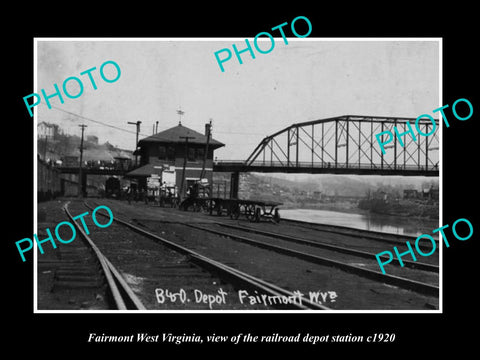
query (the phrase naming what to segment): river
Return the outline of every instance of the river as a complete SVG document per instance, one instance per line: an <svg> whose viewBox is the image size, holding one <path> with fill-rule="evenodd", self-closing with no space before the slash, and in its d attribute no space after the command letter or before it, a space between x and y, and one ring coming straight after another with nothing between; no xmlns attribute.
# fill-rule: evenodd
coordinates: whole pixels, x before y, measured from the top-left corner
<svg viewBox="0 0 480 360"><path fill-rule="evenodd" d="M281 209L280 214L282 218L325 224L344 226L368 230L404 235L417 236L421 234L432 234L432 230L440 226L438 221L427 219L419 219L376 214L365 214L347 213L327 210L309 209ZM437 233L433 236L437 238Z"/></svg>

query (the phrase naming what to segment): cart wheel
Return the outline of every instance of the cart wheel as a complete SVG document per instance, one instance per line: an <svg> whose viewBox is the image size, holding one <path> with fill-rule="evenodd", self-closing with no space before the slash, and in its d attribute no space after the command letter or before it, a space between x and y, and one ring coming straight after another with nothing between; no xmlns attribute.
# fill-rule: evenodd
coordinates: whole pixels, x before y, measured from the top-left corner
<svg viewBox="0 0 480 360"><path fill-rule="evenodd" d="M208 214L210 211L210 206L211 206L210 202L211 202L210 200L206 200L206 202L205 200L201 207L202 212Z"/></svg>
<svg viewBox="0 0 480 360"><path fill-rule="evenodd" d="M252 222L255 221L255 206L253 205L248 205L250 206L246 207L245 211L247 219Z"/></svg>
<svg viewBox="0 0 480 360"><path fill-rule="evenodd" d="M238 204L236 204L232 206L230 212L230 218L236 220L239 218L240 214L240 208Z"/></svg>
<svg viewBox="0 0 480 360"><path fill-rule="evenodd" d="M280 221L280 215L278 209L275 209L274 212L273 220L275 223L279 223Z"/></svg>
<svg viewBox="0 0 480 360"><path fill-rule="evenodd" d="M254 221L256 222L260 222L261 216L261 209L259 208L258 207L255 211Z"/></svg>

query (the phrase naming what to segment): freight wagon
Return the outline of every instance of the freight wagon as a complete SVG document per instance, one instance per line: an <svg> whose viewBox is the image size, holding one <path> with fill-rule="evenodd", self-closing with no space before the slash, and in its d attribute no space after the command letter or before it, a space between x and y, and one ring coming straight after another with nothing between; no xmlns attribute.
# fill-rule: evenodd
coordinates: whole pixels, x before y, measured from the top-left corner
<svg viewBox="0 0 480 360"><path fill-rule="evenodd" d="M62 195L62 180L60 177L60 171L44 161L38 158L37 165L37 198L38 202L50 200Z"/></svg>

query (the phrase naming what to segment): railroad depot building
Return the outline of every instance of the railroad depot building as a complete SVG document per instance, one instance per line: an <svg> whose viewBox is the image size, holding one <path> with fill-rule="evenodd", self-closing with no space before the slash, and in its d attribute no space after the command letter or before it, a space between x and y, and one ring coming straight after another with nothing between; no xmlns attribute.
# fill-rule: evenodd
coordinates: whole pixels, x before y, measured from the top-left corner
<svg viewBox="0 0 480 360"><path fill-rule="evenodd" d="M180 194L183 194L185 190L197 180L200 180L203 164L205 159L205 170L202 179L207 179L209 184L212 184L214 150L226 145L210 137L207 144L207 139L209 128L209 124L205 124L205 133L203 134L184 126L180 123L176 126L140 140L137 147L135 154L140 157L138 168L128 173L128 177L138 179L138 183L141 188L145 188L147 184L147 178L154 176L159 176L161 183L166 182L167 186L176 186ZM182 177L184 177L183 192L180 188L182 183ZM182 173L186 156L185 174Z"/></svg>

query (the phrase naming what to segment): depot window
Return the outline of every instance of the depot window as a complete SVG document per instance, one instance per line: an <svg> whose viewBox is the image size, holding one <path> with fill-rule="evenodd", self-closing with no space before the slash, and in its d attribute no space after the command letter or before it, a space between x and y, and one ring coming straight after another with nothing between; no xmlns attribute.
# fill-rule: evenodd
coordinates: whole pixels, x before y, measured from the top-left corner
<svg viewBox="0 0 480 360"><path fill-rule="evenodd" d="M165 160L166 158L167 150L166 152L166 147L164 146L159 146L158 149L158 158L162 160Z"/></svg>
<svg viewBox="0 0 480 360"><path fill-rule="evenodd" d="M158 158L161 160L174 160L175 158L175 148L172 146L168 146L160 145L158 148Z"/></svg>
<svg viewBox="0 0 480 360"><path fill-rule="evenodd" d="M188 160L191 161L195 161L196 157L196 153L195 148L188 148Z"/></svg>
<svg viewBox="0 0 480 360"><path fill-rule="evenodd" d="M168 146L167 149L167 159L170 160L174 160L175 158L175 148L172 146Z"/></svg>

